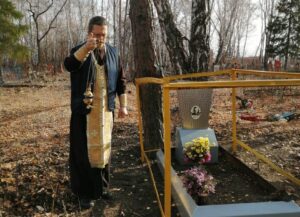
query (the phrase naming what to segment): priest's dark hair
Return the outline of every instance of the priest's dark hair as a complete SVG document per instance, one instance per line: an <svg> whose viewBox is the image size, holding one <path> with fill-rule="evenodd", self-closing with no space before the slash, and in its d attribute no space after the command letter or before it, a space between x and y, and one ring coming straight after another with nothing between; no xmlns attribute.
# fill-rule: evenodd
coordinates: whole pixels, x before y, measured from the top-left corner
<svg viewBox="0 0 300 217"><path fill-rule="evenodd" d="M93 28L93 25L101 25L99 26L107 25L107 21L104 17L100 16L94 16L96 17L92 17L89 22L88 27L88 32L91 32Z"/></svg>

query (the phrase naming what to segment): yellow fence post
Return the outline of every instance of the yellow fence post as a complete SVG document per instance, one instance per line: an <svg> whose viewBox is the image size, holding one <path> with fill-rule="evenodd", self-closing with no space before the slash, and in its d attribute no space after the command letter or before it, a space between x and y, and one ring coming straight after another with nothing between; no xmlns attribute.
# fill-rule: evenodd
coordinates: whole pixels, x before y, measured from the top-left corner
<svg viewBox="0 0 300 217"><path fill-rule="evenodd" d="M170 107L170 90L175 90L181 88L232 88L232 93L231 97L232 105L232 151L236 153L238 144L243 148L251 152L259 159L267 163L267 164L293 182L299 185L300 180L290 174L274 164L268 159L258 152L252 149L241 141L237 140L236 105L236 88L251 87L262 87L285 86L300 86L300 73L284 73L280 72L274 73L250 70L238 70L233 69L229 71L224 70L217 73L199 73L196 75L189 75L173 76L164 79L150 78L140 78L136 80L137 88L137 99L140 143L141 147L141 155L142 161L146 161L150 171L153 184L159 204L160 212L161 210L162 217L171 217L171 130ZM143 139L143 132L140 97L140 85L149 83L153 83L163 85L163 103L162 101L163 109L164 143L165 166L164 183L164 209L162 206L155 182L153 174L151 171L151 165L145 153ZM231 76L231 81L222 81L192 82L182 82L170 83L170 81L189 77L216 76L224 75L229 73ZM253 74L259 76L265 77L274 76L286 79L258 80L248 80L244 81L236 79L238 74ZM148 150L145 152L151 152L155 150Z"/></svg>
<svg viewBox="0 0 300 217"><path fill-rule="evenodd" d="M171 144L170 146L171 140L170 119L170 96L169 92L170 92L169 88L167 88L163 87L163 116L164 122L163 120L164 132L164 143L165 167L164 182L164 186L165 190L164 195L165 200L164 203L164 212L166 217L171 217L171 149L170 151Z"/></svg>
<svg viewBox="0 0 300 217"><path fill-rule="evenodd" d="M232 120L232 150L234 154L237 150L237 133L236 116L236 88L232 88ZM232 79L233 81L236 80L237 76L236 72L233 68L232 73Z"/></svg>
<svg viewBox="0 0 300 217"><path fill-rule="evenodd" d="M137 108L138 114L138 118L139 132L139 136L141 152L141 160L143 163L145 159L144 158L144 150L143 135L142 118L141 114L141 110L140 95L140 88L139 90L140 86L138 82L136 84L136 98L137 104L138 110Z"/></svg>

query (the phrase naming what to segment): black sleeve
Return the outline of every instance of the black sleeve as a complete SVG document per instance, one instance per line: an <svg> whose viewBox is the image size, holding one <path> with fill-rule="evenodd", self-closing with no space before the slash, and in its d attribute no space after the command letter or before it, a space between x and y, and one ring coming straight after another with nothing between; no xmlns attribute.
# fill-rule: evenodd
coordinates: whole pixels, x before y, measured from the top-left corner
<svg viewBox="0 0 300 217"><path fill-rule="evenodd" d="M65 58L64 62L64 66L67 70L67 71L71 72L75 72L78 71L78 70L82 64L82 62L81 62L75 58L74 53L78 50L77 46L76 48L74 48L70 51L70 55Z"/></svg>
<svg viewBox="0 0 300 217"><path fill-rule="evenodd" d="M123 68L121 64L120 58L119 56L119 61L118 66L119 64L119 69L117 84L117 93L119 97L120 95L125 93L126 89L126 79L125 74Z"/></svg>

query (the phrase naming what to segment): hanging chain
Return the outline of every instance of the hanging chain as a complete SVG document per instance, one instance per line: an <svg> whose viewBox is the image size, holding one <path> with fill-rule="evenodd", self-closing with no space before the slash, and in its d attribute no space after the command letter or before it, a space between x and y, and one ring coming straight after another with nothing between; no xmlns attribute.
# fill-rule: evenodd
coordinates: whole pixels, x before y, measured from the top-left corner
<svg viewBox="0 0 300 217"><path fill-rule="evenodd" d="M95 80L96 73L97 71L96 69L97 61L93 50L91 53L91 59L88 71L87 81L86 85L86 89L84 93L84 97L83 101L86 105L87 110L88 109L92 108L93 98L94 96L92 92L92 85ZM99 53L98 49L96 49L95 52L98 53Z"/></svg>

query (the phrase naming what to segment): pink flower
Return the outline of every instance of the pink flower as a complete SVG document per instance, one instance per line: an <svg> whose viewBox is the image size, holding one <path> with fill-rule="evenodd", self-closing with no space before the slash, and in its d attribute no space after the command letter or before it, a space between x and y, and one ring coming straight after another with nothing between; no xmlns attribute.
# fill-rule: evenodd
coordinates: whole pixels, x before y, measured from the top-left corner
<svg viewBox="0 0 300 217"><path fill-rule="evenodd" d="M187 191L194 199L199 196L206 196L211 193L215 192L215 183L212 176L208 174L206 170L202 168L198 167L194 167L183 172L183 185L186 187Z"/></svg>
<svg viewBox="0 0 300 217"><path fill-rule="evenodd" d="M201 159L200 163L205 163L210 161L211 159L211 155L212 154L208 153L203 157L205 158Z"/></svg>

